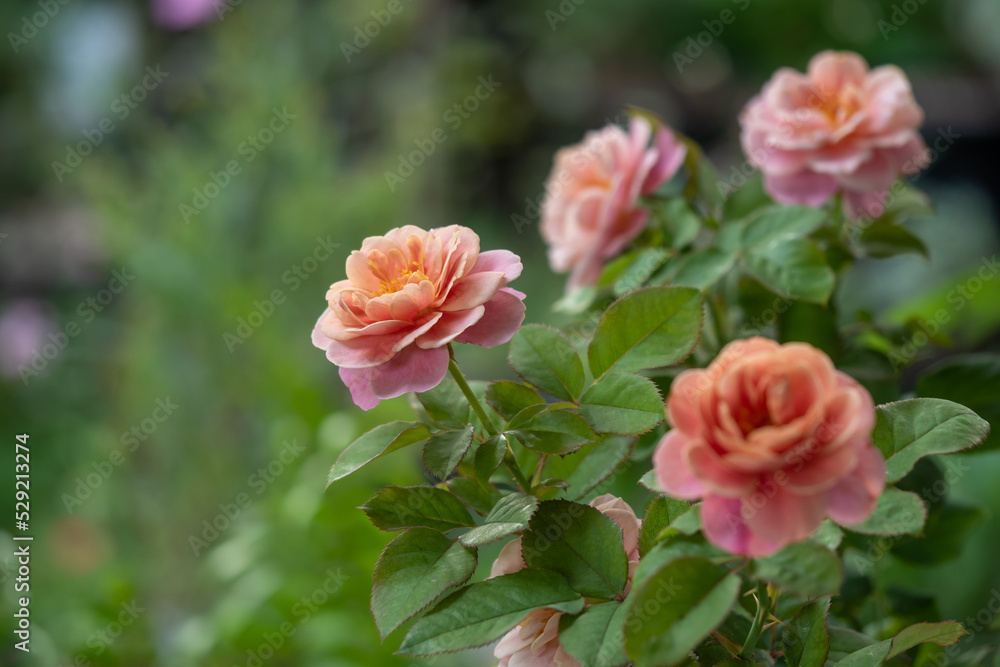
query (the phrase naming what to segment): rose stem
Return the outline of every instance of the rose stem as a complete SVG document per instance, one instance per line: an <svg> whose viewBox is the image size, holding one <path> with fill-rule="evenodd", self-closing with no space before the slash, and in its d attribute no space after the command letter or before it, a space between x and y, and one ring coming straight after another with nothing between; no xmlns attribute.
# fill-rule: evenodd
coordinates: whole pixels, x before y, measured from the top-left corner
<svg viewBox="0 0 1000 667"><path fill-rule="evenodd" d="M449 370L462 392L490 435L494 437L500 435L466 380L454 358L453 349L449 343L448 349L449 355ZM506 444L507 450L504 457L504 463L518 484L525 493L531 493L531 485L520 470L509 441Z"/></svg>
<svg viewBox="0 0 1000 667"><path fill-rule="evenodd" d="M741 657L748 657L755 647L762 629L763 623L769 612L770 600L766 583L762 582L758 582L756 593L758 608L749 632L741 652Z"/></svg>

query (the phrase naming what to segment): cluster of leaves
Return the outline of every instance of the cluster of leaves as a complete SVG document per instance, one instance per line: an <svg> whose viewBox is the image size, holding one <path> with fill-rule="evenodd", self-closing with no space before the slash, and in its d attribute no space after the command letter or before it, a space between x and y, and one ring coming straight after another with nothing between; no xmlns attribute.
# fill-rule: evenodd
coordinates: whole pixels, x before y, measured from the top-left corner
<svg viewBox="0 0 1000 667"><path fill-rule="evenodd" d="M959 555L963 533L981 517L976 509L950 503L937 483L943 475L934 458L978 445L988 436L989 425L970 409L948 399L952 390L981 401L963 385L970 374L995 377L999 370L987 360L941 369L921 380L921 397L904 399L895 388L880 407L873 439L886 460L889 485L868 521L848 528L826 521L812 537L767 558L750 559L726 553L707 543L700 530L699 507L661 493L650 470L641 481L655 496L646 510L639 539L640 563L631 575L619 525L584 501L632 457L637 439L649 445L665 432L663 397L679 368L705 365L728 340L756 333L809 342L828 351L840 367L871 363L873 325L849 335L838 324L830 301L839 277L857 257L927 251L899 222L922 205L923 196L902 187L882 218L845 222L836 203L826 209L775 205L754 181L723 198L712 168L692 143L685 182L670 183L648 203L655 211L650 225L629 252L607 266L598 285L561 301L561 309L594 314L572 337L547 326L525 325L510 343L509 362L520 380L468 384L452 360L452 379L412 399L418 421L386 423L361 437L344 451L329 474L331 484L384 455L404 447L421 446L423 464L438 484L383 489L361 508L379 529L402 532L387 546L375 569L371 611L383 638L407 625L400 653L430 655L488 645L541 608L560 612L559 637L564 650L585 667L700 665L760 665L869 667L907 663L913 653L955 644L966 632L960 623L911 615L905 604L879 608L872 600L868 576L885 553L912 564L931 565ZM519 536L525 569L471 584L482 546ZM776 311L774 321L757 328L751 324L763 301Z"/></svg>

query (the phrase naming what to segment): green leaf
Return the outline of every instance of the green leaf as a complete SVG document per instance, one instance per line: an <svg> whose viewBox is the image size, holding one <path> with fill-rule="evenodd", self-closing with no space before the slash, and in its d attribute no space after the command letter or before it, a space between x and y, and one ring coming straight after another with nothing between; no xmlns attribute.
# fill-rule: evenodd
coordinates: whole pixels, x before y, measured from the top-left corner
<svg viewBox="0 0 1000 667"><path fill-rule="evenodd" d="M691 535L696 533L701 530L700 509L700 505L694 505L689 509L680 515L671 523L670 528L671 529L685 535Z"/></svg>
<svg viewBox="0 0 1000 667"><path fill-rule="evenodd" d="M655 208L654 214L657 219L662 221L669 234L671 247L682 248L694 241L702 225L701 219L697 215L683 198L674 198L660 204Z"/></svg>
<svg viewBox="0 0 1000 667"><path fill-rule="evenodd" d="M424 392L413 394L417 402L424 410L430 419L442 425L460 429L468 423L470 407L467 400L461 390L452 378L447 377L434 388Z"/></svg>
<svg viewBox="0 0 1000 667"><path fill-rule="evenodd" d="M824 520L821 524L819 529L811 536L811 539L821 544L831 550L836 550L842 542L844 535L843 531L835 524L829 520Z"/></svg>
<svg viewBox="0 0 1000 667"><path fill-rule="evenodd" d="M408 529L397 537L385 548L374 570L371 609L376 626L383 640L404 622L436 601L449 590L468 581L477 567L477 550L467 548L428 528L417 527Z"/></svg>
<svg viewBox="0 0 1000 667"><path fill-rule="evenodd" d="M945 621L936 623L923 622L912 625L900 631L892 640L891 648L886 659L890 659L918 645L926 643L932 643L942 647L954 644L967 633L962 624L956 621Z"/></svg>
<svg viewBox="0 0 1000 667"><path fill-rule="evenodd" d="M517 532L525 530L531 517L537 509L539 501L535 496L528 495L521 493L512 493L499 501L486 517L483 523L469 531L460 537L461 543L472 548L485 545Z"/></svg>
<svg viewBox="0 0 1000 667"><path fill-rule="evenodd" d="M358 470L375 459L404 447L427 439L431 435L426 427L420 424L396 421L381 425L359 437L342 452L331 469L328 478L328 485Z"/></svg>
<svg viewBox="0 0 1000 667"><path fill-rule="evenodd" d="M927 510L922 500L916 494L890 487L880 497L871 516L862 523L844 527L853 532L871 535L891 536L920 533L926 520Z"/></svg>
<svg viewBox="0 0 1000 667"><path fill-rule="evenodd" d="M635 442L634 438L613 436L596 443L586 457L567 478L568 490L564 495L568 500L581 500L587 496L607 479L611 477L626 461Z"/></svg>
<svg viewBox="0 0 1000 667"><path fill-rule="evenodd" d="M651 491L658 494L666 494L666 491L661 488L656 477L655 469L651 469L642 475L639 480L640 484Z"/></svg>
<svg viewBox="0 0 1000 667"><path fill-rule="evenodd" d="M522 554L526 564L533 568L550 569L563 575L573 589L590 598L612 599L622 595L627 581L628 567L621 530L616 522L591 506L563 500L551 500L542 503L530 521L529 528L522 536Z"/></svg>
<svg viewBox="0 0 1000 667"><path fill-rule="evenodd" d="M774 245L782 241L804 238L821 226L826 219L827 213L821 209L802 206L792 206L776 205L764 209L749 221L743 233L742 244L744 248L760 248Z"/></svg>
<svg viewBox="0 0 1000 667"><path fill-rule="evenodd" d="M607 602L590 606L577 616L564 615L560 620L559 640L565 651L580 663L581 667L619 667L629 662L628 656L624 653L623 644L624 607L618 602Z"/></svg>
<svg viewBox="0 0 1000 667"><path fill-rule="evenodd" d="M538 392L526 385L506 380L500 380L489 385L486 394L486 400L504 419L509 421L524 408L535 405L543 405L547 402Z"/></svg>
<svg viewBox="0 0 1000 667"><path fill-rule="evenodd" d="M813 242L803 239L784 239L769 245L749 248L744 251L743 262L750 274L765 286L781 296L823 304L827 302L833 289L835 276L833 272L827 264L825 256Z"/></svg>
<svg viewBox="0 0 1000 667"><path fill-rule="evenodd" d="M517 572L470 585L449 595L430 612L414 624L402 642L399 653L406 655L430 655L482 646L495 640L518 624L531 612L540 608L551 608L569 614L579 613L584 608L584 599L569 587L564 578L553 572L534 570L522 570Z"/></svg>
<svg viewBox="0 0 1000 667"><path fill-rule="evenodd" d="M638 587L669 562L685 557L698 557L710 560L721 558L728 558L730 555L711 545L700 536L675 536L666 541L662 541L654 546L642 557L634 575L633 584Z"/></svg>
<svg viewBox="0 0 1000 667"><path fill-rule="evenodd" d="M914 253L929 258L929 252L924 242L904 227L882 218L863 228L858 238L858 244L862 252L867 256L877 258L884 258L891 257L906 253Z"/></svg>
<svg viewBox="0 0 1000 667"><path fill-rule="evenodd" d="M887 479L891 483L900 479L911 470L915 462L924 456L957 452L980 444L989 434L989 424L968 408L948 400L929 398L918 398L877 406L878 417L872 439L887 460Z"/></svg>
<svg viewBox="0 0 1000 667"><path fill-rule="evenodd" d="M740 591L740 578L726 569L701 558L685 557L670 562L629 594L625 622L625 648L637 667L647 667L673 665L678 663L727 617Z"/></svg>
<svg viewBox="0 0 1000 667"><path fill-rule="evenodd" d="M802 597L816 597L837 594L843 581L843 570L841 562L836 554L820 544L810 540L790 545L773 555L765 558L755 559L755 577L768 582L785 592Z"/></svg>
<svg viewBox="0 0 1000 667"><path fill-rule="evenodd" d="M585 377L583 365L576 350L567 337L557 330L543 325L529 324L521 327L511 340L508 360L511 366L518 375L531 384L554 396L568 400L575 400L584 389Z"/></svg>
<svg viewBox="0 0 1000 667"><path fill-rule="evenodd" d="M612 433L622 435L637 435L649 431L664 419L664 402L655 384L650 379L636 374L619 372L608 372L587 390L581 399L580 412L597 433Z"/></svg>
<svg viewBox="0 0 1000 667"><path fill-rule="evenodd" d="M724 209L724 218L728 221L732 221L749 216L763 207L774 203L763 189L763 180L759 171L755 171L742 183L735 183L735 171L729 185L736 187L726 198Z"/></svg>
<svg viewBox="0 0 1000 667"><path fill-rule="evenodd" d="M621 273L614 284L613 292L617 297L643 286L654 272L664 263L669 256L667 252L660 248L647 248L641 252Z"/></svg>
<svg viewBox="0 0 1000 667"><path fill-rule="evenodd" d="M455 477L447 481L446 485L449 491L459 498L462 502L482 516L486 516L500 499L501 495L491 484L482 485L475 480L467 477Z"/></svg>
<svg viewBox="0 0 1000 667"><path fill-rule="evenodd" d="M824 667L830 650L830 641L827 626L827 615L830 603L829 598L807 604L799 610L783 630L782 639L785 660L788 667Z"/></svg>
<svg viewBox="0 0 1000 667"><path fill-rule="evenodd" d="M891 647L891 640L887 640L863 648L850 654L836 663L836 667L879 667L884 664Z"/></svg>
<svg viewBox="0 0 1000 667"><path fill-rule="evenodd" d="M427 469L434 475L440 479L445 479L460 463L468 450L472 442L473 426L469 425L462 430L440 432L433 435L425 444L423 450L423 462Z"/></svg>
<svg viewBox="0 0 1000 667"><path fill-rule="evenodd" d="M685 256L678 264L676 272L670 282L675 285L693 287L704 291L713 285L733 267L736 258L734 254L712 248L697 251Z"/></svg>
<svg viewBox="0 0 1000 667"><path fill-rule="evenodd" d="M652 501L647 509L641 528L639 538L639 548L640 556L643 556L658 543L661 532L669 526L673 520L690 509L690 503L665 496L658 496Z"/></svg>
<svg viewBox="0 0 1000 667"><path fill-rule="evenodd" d="M530 419L510 433L519 439L525 447L545 454L560 455L571 452L596 439L597 437L585 419L579 415L561 410L546 410Z"/></svg>
<svg viewBox="0 0 1000 667"><path fill-rule="evenodd" d="M474 462L475 473L478 481L485 484L501 464L507 451L507 437L501 434L482 443L476 451Z"/></svg>
<svg viewBox="0 0 1000 667"><path fill-rule="evenodd" d="M700 293L692 288L670 287L649 287L634 292L619 299L608 308L599 320L588 350L589 364L596 380L610 370L632 371L669 365L680 362L689 355L699 339L702 322L702 301Z"/></svg>
<svg viewBox="0 0 1000 667"><path fill-rule="evenodd" d="M946 399L953 401L969 408L993 425L1000 424L1000 354L982 353L955 356L930 368L925 375L918 380L916 389L919 396ZM1000 429L992 429L991 433L982 446L980 450L1000 448Z"/></svg>
<svg viewBox="0 0 1000 667"><path fill-rule="evenodd" d="M361 507L375 526L383 530L391 531L414 526L423 526L444 532L460 527L476 525L471 516L459 499L447 491L435 487L425 486L406 487L390 486L383 489Z"/></svg>

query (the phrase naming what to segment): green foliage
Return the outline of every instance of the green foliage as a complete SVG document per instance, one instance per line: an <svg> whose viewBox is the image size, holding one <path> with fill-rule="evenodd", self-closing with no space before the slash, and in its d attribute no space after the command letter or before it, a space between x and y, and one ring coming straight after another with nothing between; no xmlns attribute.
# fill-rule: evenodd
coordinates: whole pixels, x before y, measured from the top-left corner
<svg viewBox="0 0 1000 667"><path fill-rule="evenodd" d="M462 460L472 443L473 433L473 428L470 424L462 430L440 432L433 435L425 444L423 450L423 463L431 473L440 479L445 479L452 473Z"/></svg>
<svg viewBox="0 0 1000 667"><path fill-rule="evenodd" d="M361 507L375 526L383 530L391 531L414 526L424 526L444 532L464 526L475 526L474 521L466 508L456 496L440 488L425 486L404 487L390 486L383 489Z"/></svg>
<svg viewBox="0 0 1000 667"><path fill-rule="evenodd" d="M851 531L864 534L894 536L919 533L923 527L927 516L927 509L920 497L913 493L889 487L879 498L872 514L862 523L844 527Z"/></svg>
<svg viewBox="0 0 1000 667"><path fill-rule="evenodd" d="M620 667L627 664L629 660L623 649L623 634L626 608L619 602L612 601L590 606L577 616L564 615L560 620L559 638L566 651L584 667Z"/></svg>
<svg viewBox="0 0 1000 667"><path fill-rule="evenodd" d="M560 331L539 325L525 325L517 332L511 342L509 360L513 368L523 379L554 396L568 400L575 400L583 390L585 379L583 364L571 342Z"/></svg>
<svg viewBox="0 0 1000 667"><path fill-rule="evenodd" d="M807 598L833 595L838 592L843 581L843 568L836 554L820 544L812 541L805 541L787 546L776 554L755 560L755 576L772 584L779 589L785 592Z"/></svg>
<svg viewBox="0 0 1000 667"><path fill-rule="evenodd" d="M636 666L678 665L695 646L724 620L735 602L740 589L740 579L725 568L696 557L684 557L671 562L644 581L643 585L629 595L625 620L625 648Z"/></svg>
<svg viewBox="0 0 1000 667"><path fill-rule="evenodd" d="M663 400L655 384L647 378L635 374L619 372L609 372L604 375L587 390L580 400L582 415L598 433L612 433L622 435L636 435L649 431L662 421L664 417Z"/></svg>
<svg viewBox="0 0 1000 667"><path fill-rule="evenodd" d="M377 427L359 438L343 451L333 466L328 477L328 484L343 478L361 468L377 458L406 446L426 440L431 433L422 425L405 422L392 422Z"/></svg>
<svg viewBox="0 0 1000 667"><path fill-rule="evenodd" d="M394 539L386 548L375 567L371 603L372 615L383 639L406 621L443 596L447 591L468 581L476 569L477 555L475 551L428 528L415 527L407 530Z"/></svg>
<svg viewBox="0 0 1000 667"><path fill-rule="evenodd" d="M576 614L583 609L584 599L571 589L559 574L537 570L523 570L515 573L472 584L451 594L413 625L402 642L399 652L408 655L430 655L481 646L496 639L519 623L528 613L543 607Z"/></svg>
<svg viewBox="0 0 1000 667"><path fill-rule="evenodd" d="M529 567L552 570L564 576L572 588L588 598L615 599L623 595L628 575L627 559L622 544L622 531L614 521L592 507L569 501L554 500L543 502L529 522L529 528L522 537L522 556Z"/></svg>
<svg viewBox="0 0 1000 667"><path fill-rule="evenodd" d="M808 603L794 615L782 633L782 643L785 661L788 667L824 667L830 651L830 641L827 626L827 616L830 602L828 598Z"/></svg>
<svg viewBox="0 0 1000 667"><path fill-rule="evenodd" d="M537 509L539 501L535 496L528 495L521 493L512 493L498 502L484 519L483 523L464 534L460 538L461 543L469 547L477 547L485 545L526 529L530 519Z"/></svg>
<svg viewBox="0 0 1000 667"><path fill-rule="evenodd" d="M888 482L895 482L911 470L915 462L924 456L951 453L974 447L983 442L990 430L989 424L968 408L942 399L922 398L893 403L877 407L878 419L873 436L873 441L886 458Z"/></svg>
<svg viewBox="0 0 1000 667"><path fill-rule="evenodd" d="M590 368L595 378L600 379L608 370L631 371L670 365L686 359L698 341L702 319L702 302L698 291L688 288L652 287L636 291L618 300L607 309L598 322L588 353Z"/></svg>

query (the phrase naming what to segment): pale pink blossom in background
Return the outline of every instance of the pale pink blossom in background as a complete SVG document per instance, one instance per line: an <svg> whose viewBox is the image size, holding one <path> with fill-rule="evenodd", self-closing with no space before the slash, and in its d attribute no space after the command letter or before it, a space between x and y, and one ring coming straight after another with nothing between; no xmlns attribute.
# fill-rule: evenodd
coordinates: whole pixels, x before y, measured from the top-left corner
<svg viewBox="0 0 1000 667"><path fill-rule="evenodd" d="M788 544L808 538L826 517L850 526L869 517L886 483L885 461L870 439L875 422L875 408L870 394L854 379L835 369L827 354L805 343L783 344L759 337L731 342L706 369L685 370L673 381L667 401L667 417L673 428L664 436L652 457L659 485L671 496L689 500L702 499L701 522L708 541L733 553L757 556L772 554Z"/></svg>
<svg viewBox="0 0 1000 667"><path fill-rule="evenodd" d="M56 324L51 315L52 308L45 302L32 299L19 299L6 306L0 314L0 374L9 378L19 377L19 368L24 367L29 368L38 351L47 342L47 335L56 330Z"/></svg>
<svg viewBox="0 0 1000 667"><path fill-rule="evenodd" d="M546 667L552 665L567 667L579 667L579 663L565 652L558 639L558 627L562 613L549 608L533 611L522 622L503 637L495 649L494 656L500 660L498 667ZM622 531L624 549L627 555L629 567L628 580L625 590L625 596L631 591L632 579L639 562L638 540L641 523L630 506L621 499L609 493L591 500L590 505L614 520ZM518 538L505 545L491 569L490 578L513 573L526 567L521 550L522 538Z"/></svg>
<svg viewBox="0 0 1000 667"><path fill-rule="evenodd" d="M346 261L347 279L333 284L327 293L328 308L323 311L312 332L312 344L325 351L328 360L340 367L339 373L357 405L367 411L384 399L429 390L441 382L449 366L448 344L453 341L492 347L508 342L524 321L524 294L506 286L522 272L521 260L508 250L480 251L480 238L469 228L454 225L427 231L411 226L393 229L384 236L366 238L360 251L354 251Z"/></svg>
<svg viewBox="0 0 1000 667"><path fill-rule="evenodd" d="M605 261L618 255L645 227L651 211L640 205L640 197L650 194L675 175L683 163L687 150L668 127L661 127L654 134L648 121L640 117L633 117L627 134L621 127L610 125L598 131L589 132L581 143L557 151L552 170L546 183L546 195L542 206L540 231L547 244L550 264L555 272L571 272L567 290L596 283Z"/></svg>
<svg viewBox="0 0 1000 667"><path fill-rule="evenodd" d="M151 8L154 21L163 28L174 30L184 30L192 28L209 20L217 15L218 8L224 4L225 0L152 0Z"/></svg>
<svg viewBox="0 0 1000 667"><path fill-rule="evenodd" d="M908 78L898 67L887 65L870 70L865 60L856 53L825 51L813 57L805 74L785 67L776 72L760 93L748 103L740 118L743 150L750 161L762 170L765 189L778 202L819 207L840 191L844 194L844 208L850 216L879 215L888 190L898 177L915 173L929 165L929 152L918 131L925 115L914 98Z"/></svg>

